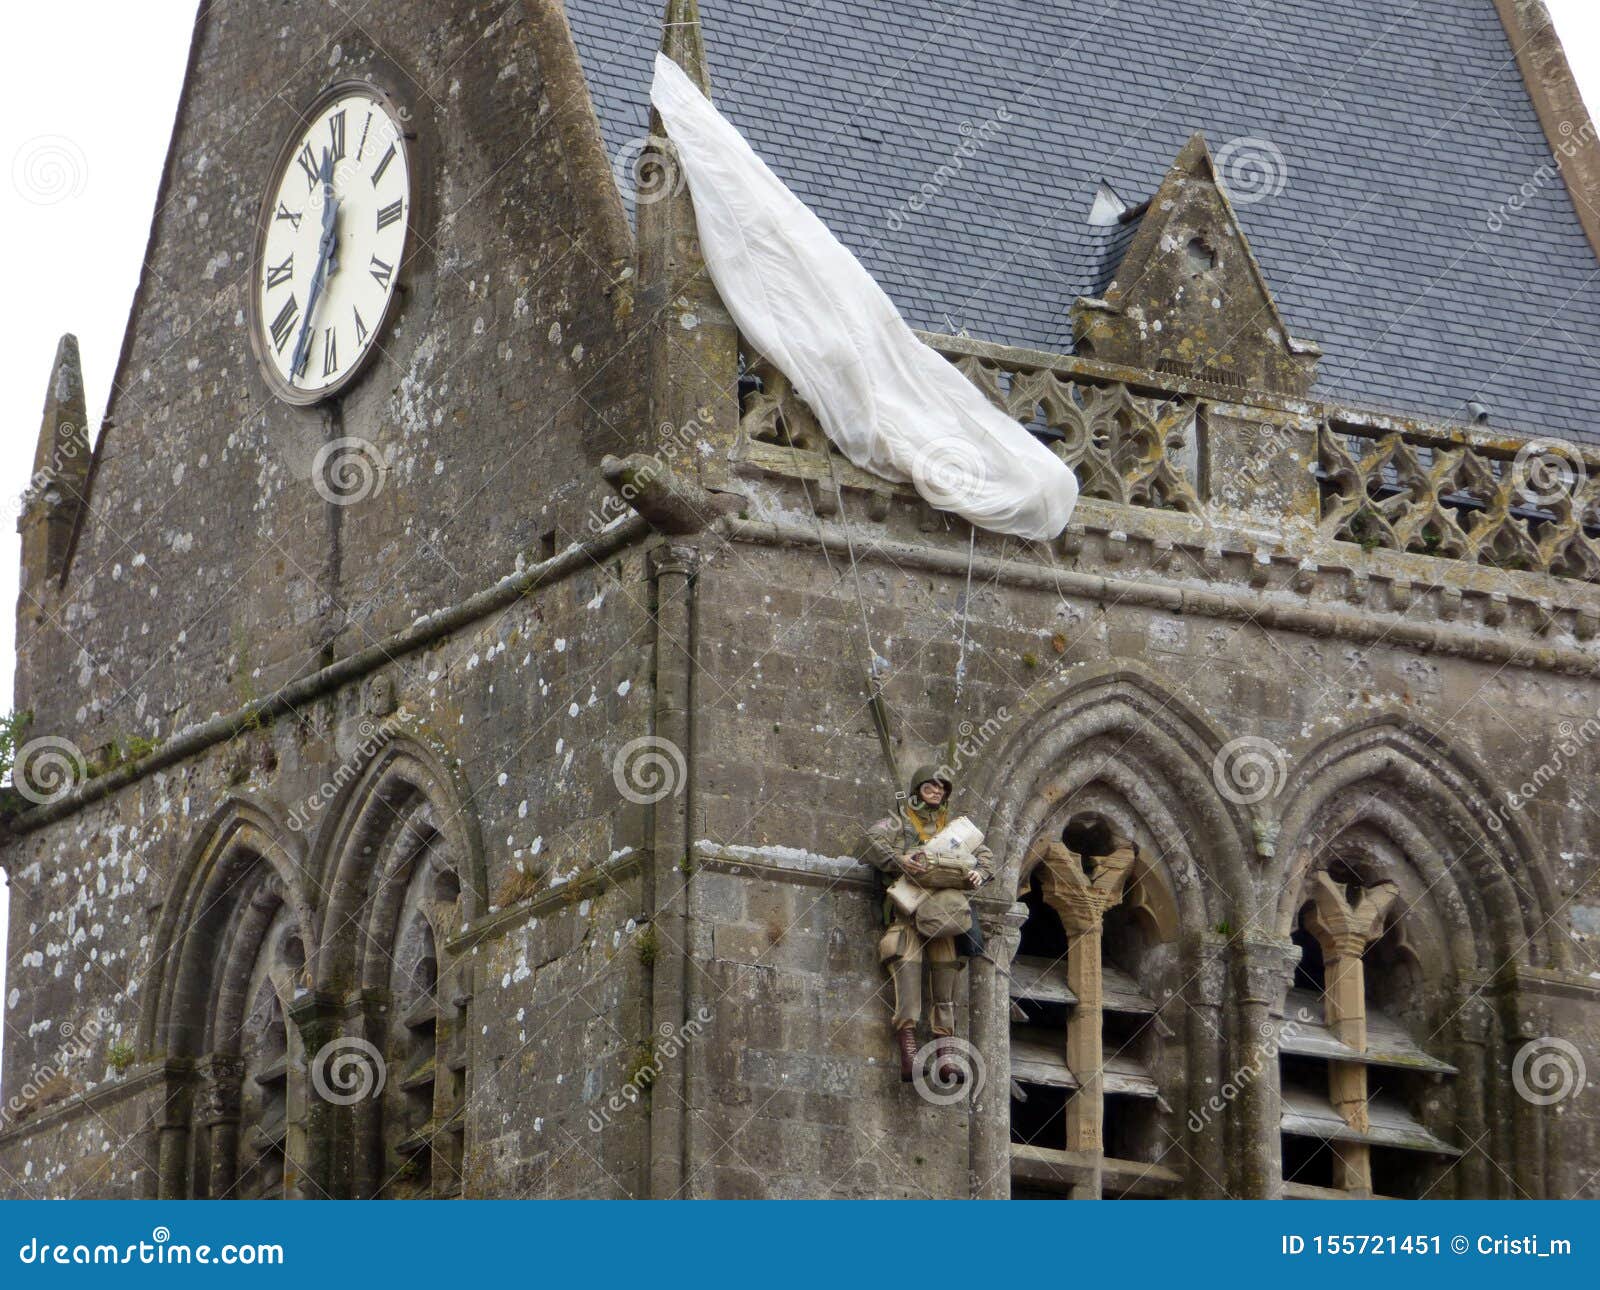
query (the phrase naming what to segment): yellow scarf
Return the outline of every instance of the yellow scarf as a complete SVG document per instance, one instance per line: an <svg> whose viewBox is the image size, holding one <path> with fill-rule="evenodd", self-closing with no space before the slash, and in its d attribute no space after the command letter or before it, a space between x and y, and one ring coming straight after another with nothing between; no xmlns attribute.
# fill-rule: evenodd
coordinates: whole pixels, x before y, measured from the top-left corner
<svg viewBox="0 0 1600 1290"><path fill-rule="evenodd" d="M925 827L920 813L908 802L903 808L903 812L921 842L926 843L948 824L948 807L941 805L934 814L932 827Z"/></svg>

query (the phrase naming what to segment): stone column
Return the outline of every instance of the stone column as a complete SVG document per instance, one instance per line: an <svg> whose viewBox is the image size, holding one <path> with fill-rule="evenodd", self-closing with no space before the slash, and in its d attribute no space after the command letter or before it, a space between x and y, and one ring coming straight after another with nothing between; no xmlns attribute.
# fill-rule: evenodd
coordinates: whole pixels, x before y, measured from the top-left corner
<svg viewBox="0 0 1600 1290"><path fill-rule="evenodd" d="M196 1097L196 1122L209 1136L209 1166L206 1195L216 1200L230 1196L237 1179L241 1089L244 1066L243 1059L235 1055L215 1053L198 1063L199 1084Z"/></svg>
<svg viewBox="0 0 1600 1290"><path fill-rule="evenodd" d="M1322 870L1313 876L1310 886L1311 905L1305 924L1323 950L1325 971L1324 1009L1326 1023L1336 1039L1360 1053L1367 1049L1363 954L1383 933L1383 918L1399 892L1393 882L1383 882L1369 888L1347 887ZM1368 1133L1368 1070L1363 1063L1332 1061L1330 1065L1330 1097L1346 1124L1361 1133ZM1351 1192L1372 1192L1370 1149L1366 1144L1335 1143L1334 1186Z"/></svg>
<svg viewBox="0 0 1600 1290"><path fill-rule="evenodd" d="M1491 1195L1490 1165L1494 1155L1487 1111L1488 1088L1485 1076L1488 1067L1492 1029L1492 1009L1473 986L1462 985L1457 1005L1457 1041L1455 1047L1455 1062L1459 1072L1454 1084L1455 1106L1455 1128L1465 1153L1449 1172L1449 1179L1456 1181L1456 1197L1486 1199Z"/></svg>
<svg viewBox="0 0 1600 1290"><path fill-rule="evenodd" d="M1234 943L1236 1003L1233 1021L1237 1064L1228 1079L1238 1090L1233 1128L1235 1145L1233 1186L1239 1197L1260 1199L1278 1198L1282 1189L1281 1120L1278 1055L1278 1022L1300 950L1291 941L1259 936Z"/></svg>
<svg viewBox="0 0 1600 1290"><path fill-rule="evenodd" d="M1108 855L1084 861L1060 842L1049 843L1043 853L1041 889L1044 899L1060 918L1068 941L1067 971L1069 987L1078 1000L1067 1021L1066 1063L1080 1085L1066 1107L1066 1149L1103 1155L1103 1007L1102 924L1105 911L1120 902L1136 853L1132 844L1120 839ZM1099 1196L1099 1170L1097 1164L1093 1185L1074 1190L1074 1196Z"/></svg>
<svg viewBox="0 0 1600 1290"><path fill-rule="evenodd" d="M1021 928L1027 917L1027 906L1019 902L1010 906L974 901L991 959L973 958L969 965L970 1033L984 1065L984 1081L973 1097L970 1144L971 1196L976 1199L1008 1199L1010 1194L1010 969L1020 944Z"/></svg>
<svg viewBox="0 0 1600 1290"><path fill-rule="evenodd" d="M673 543L652 551L656 606L654 737L678 753L685 779L652 806L652 861L648 876L652 918L658 948L652 968L652 1035L676 1034L686 1019L689 993L688 958L692 934L689 881L694 760L692 712L695 669L693 585L700 552L692 545ZM690 1171L687 1157L687 1095L690 1057L665 1064L652 1086L650 1101L650 1196L659 1199L678 1198Z"/></svg>
<svg viewBox="0 0 1600 1290"><path fill-rule="evenodd" d="M286 1198L346 1198L352 1194L353 1176L349 1105L333 1103L319 1093L314 1072L319 1054L346 1034L342 1007L335 996L308 991L292 1001L286 1018L299 1040L301 1059L292 1063L286 1093L284 1188ZM377 1086L373 1069L369 1091ZM296 1052L291 1041L290 1056Z"/></svg>
<svg viewBox="0 0 1600 1290"><path fill-rule="evenodd" d="M154 1125L157 1150L157 1169L152 1190L154 1199L184 1199L190 1196L188 1165L193 1068L191 1063L181 1059L167 1062L162 1086L164 1092Z"/></svg>
<svg viewBox="0 0 1600 1290"><path fill-rule="evenodd" d="M1224 1003L1227 987L1227 938L1208 929L1184 946L1183 963L1188 985L1184 991L1186 1007L1185 1025L1187 1104L1181 1130L1186 1136L1180 1162L1189 1178L1184 1195L1198 1199L1227 1197L1224 1131L1227 1105L1219 1099L1226 1080L1226 1014Z"/></svg>
<svg viewBox="0 0 1600 1290"><path fill-rule="evenodd" d="M1512 1198L1548 1198L1555 1194L1546 1175L1546 1108L1515 1089L1514 1081L1507 1079L1512 1130L1511 1170L1514 1186L1510 1194ZM1552 1024L1542 1000L1528 996L1526 981L1518 979L1509 1000L1513 1013L1505 1055L1507 1074L1515 1070L1518 1054L1528 1045L1538 1045L1553 1032Z"/></svg>

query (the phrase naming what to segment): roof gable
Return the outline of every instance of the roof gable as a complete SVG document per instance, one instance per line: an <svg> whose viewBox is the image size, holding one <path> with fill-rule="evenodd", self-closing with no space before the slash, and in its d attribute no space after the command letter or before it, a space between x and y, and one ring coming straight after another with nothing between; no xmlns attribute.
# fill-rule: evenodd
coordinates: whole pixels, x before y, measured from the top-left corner
<svg viewBox="0 0 1600 1290"><path fill-rule="evenodd" d="M1217 383L1297 395L1307 394L1315 380L1317 347L1291 337L1215 167L1203 134L1194 134L1169 170L1156 194L1137 217L1137 228L1101 298L1082 297L1073 308L1076 351L1110 362L1172 372Z"/></svg>

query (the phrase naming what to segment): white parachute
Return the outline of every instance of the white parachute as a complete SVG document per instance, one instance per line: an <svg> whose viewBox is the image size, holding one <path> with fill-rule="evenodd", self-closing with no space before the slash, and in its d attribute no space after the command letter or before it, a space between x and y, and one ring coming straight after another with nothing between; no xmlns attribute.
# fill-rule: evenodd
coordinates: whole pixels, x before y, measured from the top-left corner
<svg viewBox="0 0 1600 1290"><path fill-rule="evenodd" d="M1078 483L1066 463L993 404L948 361L918 339L882 288L811 210L778 179L675 62L658 53L652 94L693 197L702 253L713 281L745 339L788 377L831 441L857 466L892 482L911 482L928 502L986 529L1046 541L1062 531L1077 501Z"/></svg>

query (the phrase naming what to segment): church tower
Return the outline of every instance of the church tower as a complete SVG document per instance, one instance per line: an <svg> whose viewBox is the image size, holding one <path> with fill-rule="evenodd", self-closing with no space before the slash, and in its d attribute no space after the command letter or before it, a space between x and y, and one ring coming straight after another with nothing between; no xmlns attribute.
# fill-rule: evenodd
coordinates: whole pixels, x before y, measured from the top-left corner
<svg viewBox="0 0 1600 1290"><path fill-rule="evenodd" d="M746 0L397 0L352 19L334 7L203 3L109 411L89 434L77 343L64 337L49 380L23 531L17 705L32 714L7 795L0 854L11 888L0 1157L6 1195L134 1197L1595 1197L1600 1147L1600 831L1586 799L1600 733L1600 401L1597 144L1546 12L1535 0L1426 0L1375 37L1358 0L1336 0L1243 34L1225 0L1164 0L1087 25L1071 6L834 2L784 17ZM1036 543L982 531L840 455L781 367L742 336L706 266L692 195L648 90L655 52L671 57L872 273L924 341L1077 474L1082 500L1061 537ZM908 827L906 791L937 780L988 850L960 950L931 950L911 1080L901 1081L879 838ZM955 1024L927 1029L948 986Z"/></svg>

